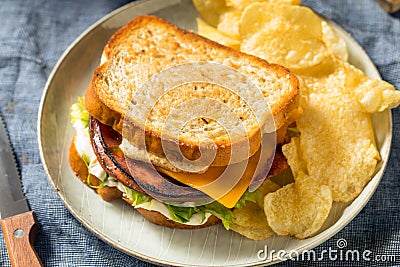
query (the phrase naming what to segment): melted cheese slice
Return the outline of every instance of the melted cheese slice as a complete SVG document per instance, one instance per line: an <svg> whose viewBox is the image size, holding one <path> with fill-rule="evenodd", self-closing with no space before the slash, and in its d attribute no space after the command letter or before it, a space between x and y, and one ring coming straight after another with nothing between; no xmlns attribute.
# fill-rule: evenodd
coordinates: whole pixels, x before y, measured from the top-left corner
<svg viewBox="0 0 400 267"><path fill-rule="evenodd" d="M233 208L234 206L247 189L251 182L256 171L260 156L260 149L248 160L227 166L216 167L216 166L209 167L207 171L201 174L197 173L173 172L159 167L155 167L158 171L167 175L184 184L197 189L208 195L228 208Z"/></svg>

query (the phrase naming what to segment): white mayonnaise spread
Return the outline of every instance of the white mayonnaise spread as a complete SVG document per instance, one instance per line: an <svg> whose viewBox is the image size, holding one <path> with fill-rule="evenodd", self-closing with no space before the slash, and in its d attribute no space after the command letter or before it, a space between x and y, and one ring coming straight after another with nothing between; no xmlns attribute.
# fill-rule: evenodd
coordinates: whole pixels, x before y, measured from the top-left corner
<svg viewBox="0 0 400 267"><path fill-rule="evenodd" d="M156 211L162 214L168 218L171 219L170 217L170 213L167 207L162 203L154 199L151 200L151 201L140 204L134 207L137 208L141 208L152 211ZM210 213L205 213L205 217L204 221L202 217L199 213L195 213L190 219L189 221L184 224L191 225L201 225L205 223L211 215Z"/></svg>

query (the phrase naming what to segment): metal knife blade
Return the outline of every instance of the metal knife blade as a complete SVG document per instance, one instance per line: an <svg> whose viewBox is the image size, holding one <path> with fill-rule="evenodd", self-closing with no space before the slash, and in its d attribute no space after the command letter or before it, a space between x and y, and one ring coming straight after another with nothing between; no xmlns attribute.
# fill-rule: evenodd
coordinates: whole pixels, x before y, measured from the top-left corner
<svg viewBox="0 0 400 267"><path fill-rule="evenodd" d="M22 186L14 155L2 116L0 115L0 223L6 243L10 260L13 267L26 266L43 266L36 252L33 248L33 243L37 235L39 229L36 220L34 212L30 210L28 203L23 193Z"/></svg>
<svg viewBox="0 0 400 267"><path fill-rule="evenodd" d="M20 177L19 173L17 169L13 151L10 144L8 135L6 131L4 122L2 116L0 116L0 163L0 218L2 219L18 214L25 212L30 210L29 206L23 193L22 188Z"/></svg>

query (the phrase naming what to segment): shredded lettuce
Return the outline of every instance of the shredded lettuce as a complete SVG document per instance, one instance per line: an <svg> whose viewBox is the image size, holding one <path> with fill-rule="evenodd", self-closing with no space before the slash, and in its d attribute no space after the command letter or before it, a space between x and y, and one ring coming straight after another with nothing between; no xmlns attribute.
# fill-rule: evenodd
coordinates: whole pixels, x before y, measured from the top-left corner
<svg viewBox="0 0 400 267"><path fill-rule="evenodd" d="M198 208L204 212L208 212L212 214L221 220L225 229L229 230L230 226L233 222L234 215L233 215L232 211L224 206L218 202L214 201L214 202L198 207Z"/></svg>
<svg viewBox="0 0 400 267"><path fill-rule="evenodd" d="M185 223L189 221L194 214L200 214L202 217L202 223L205 219L205 213L210 213L212 214L221 220L225 228L229 231L230 224L232 223L234 216L231 210L227 208L221 204L216 201L202 206L192 207L180 207L166 204L169 211L172 219L176 221L181 223Z"/></svg>
<svg viewBox="0 0 400 267"><path fill-rule="evenodd" d="M125 190L126 196L126 197L132 201L132 206L134 206L150 201L151 199L150 197L140 193L128 187L124 186L123 186Z"/></svg>
<svg viewBox="0 0 400 267"><path fill-rule="evenodd" d="M84 102L84 98L80 97L78 97L78 102L73 104L70 109L71 123L73 124L78 120L82 121L83 124L85 128L88 127L89 119L89 112L86 110Z"/></svg>
<svg viewBox="0 0 400 267"><path fill-rule="evenodd" d="M91 188L95 189L102 188L106 185L105 184L109 177L109 176L106 172L106 176L105 178L103 182L102 180L102 183L96 186L91 184L91 175L89 171L90 170L89 168L90 160L89 156L85 153L83 153L82 156L82 158L87 168L88 172L87 178L86 179L87 185Z"/></svg>
<svg viewBox="0 0 400 267"><path fill-rule="evenodd" d="M246 205L246 201L249 201L258 204L262 209L263 205L263 193L258 190L256 190L252 192L246 191L235 205L234 207L237 208L241 208L245 206Z"/></svg>
<svg viewBox="0 0 400 267"><path fill-rule="evenodd" d="M181 223L185 223L189 222L192 216L196 213L198 213L194 207L180 207L167 204L165 204L169 211L172 219L176 221ZM201 212L204 214L204 212L200 211Z"/></svg>
<svg viewBox="0 0 400 267"><path fill-rule="evenodd" d="M109 177L109 176L107 173L106 176L103 182L101 183L97 186L91 184L90 178L91 176L89 172L87 179L87 182L88 186L94 189L96 189L103 188Z"/></svg>
<svg viewBox="0 0 400 267"><path fill-rule="evenodd" d="M87 168L88 166L89 168L90 160L89 156L85 153L83 152L81 157L83 160Z"/></svg>
<svg viewBox="0 0 400 267"><path fill-rule="evenodd" d="M300 135L300 132L297 127L288 127L287 132L289 137L296 137Z"/></svg>

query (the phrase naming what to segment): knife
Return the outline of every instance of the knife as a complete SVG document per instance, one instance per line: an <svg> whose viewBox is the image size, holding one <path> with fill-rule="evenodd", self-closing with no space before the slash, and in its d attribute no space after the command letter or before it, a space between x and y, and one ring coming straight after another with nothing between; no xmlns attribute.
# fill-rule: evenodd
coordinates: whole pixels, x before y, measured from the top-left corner
<svg viewBox="0 0 400 267"><path fill-rule="evenodd" d="M1 114L0 115L0 203L0 221L10 260L13 267L20 267L31 266L29 267L43 266L36 252L33 247L39 228L35 217L35 213L31 211L27 201L23 193L19 174L14 156Z"/></svg>

